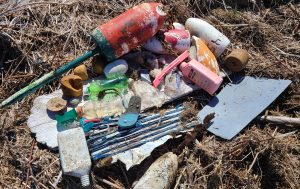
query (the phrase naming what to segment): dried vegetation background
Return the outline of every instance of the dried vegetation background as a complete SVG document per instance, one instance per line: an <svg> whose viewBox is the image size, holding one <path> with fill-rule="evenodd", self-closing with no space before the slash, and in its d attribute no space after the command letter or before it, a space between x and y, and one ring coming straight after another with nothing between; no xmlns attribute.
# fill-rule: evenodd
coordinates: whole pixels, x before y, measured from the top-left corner
<svg viewBox="0 0 300 189"><path fill-rule="evenodd" d="M90 0L81 1L75 0L66 1L2 0L0 7L0 101L4 99L46 73L59 67L92 47L89 34L96 26L116 16L141 1L133 0L94 1ZM169 11L169 23L176 21L184 22L186 18L192 16L204 18L214 25L227 36L232 42L230 49L237 47L247 49L251 55L251 59L243 74L248 75L280 79L289 79L293 81L291 85L263 114L270 115L282 115L300 118L300 63L300 5L297 1L273 1L269 0L259 1L198 0L162 0ZM177 188L300 188L300 156L299 127L293 127L286 125L275 125L254 121L242 133L231 141L226 141L202 131L191 144L185 147L179 156L180 167L173 187ZM60 167L57 153L49 151L46 147L35 142L35 138L31 135L26 123L33 100L36 96L47 93L59 88L58 81L46 86L9 108L0 110L0 188L79 188L78 180L67 177L60 178ZM95 188L128 188L159 155L175 147L184 139L177 139L169 142L167 146L158 149L138 167L135 167L127 172L121 162L107 167L107 161L95 162L92 174L92 180Z"/></svg>

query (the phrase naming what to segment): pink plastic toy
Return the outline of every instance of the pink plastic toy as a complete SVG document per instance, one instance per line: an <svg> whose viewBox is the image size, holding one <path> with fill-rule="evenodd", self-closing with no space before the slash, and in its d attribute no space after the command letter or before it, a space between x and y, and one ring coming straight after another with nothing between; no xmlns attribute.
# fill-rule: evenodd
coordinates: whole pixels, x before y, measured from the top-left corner
<svg viewBox="0 0 300 189"><path fill-rule="evenodd" d="M192 59L189 63L183 62L181 63L180 68L184 76L188 78L195 83L198 87L203 89L211 95L213 95L222 83L223 79L206 67L194 59Z"/></svg>

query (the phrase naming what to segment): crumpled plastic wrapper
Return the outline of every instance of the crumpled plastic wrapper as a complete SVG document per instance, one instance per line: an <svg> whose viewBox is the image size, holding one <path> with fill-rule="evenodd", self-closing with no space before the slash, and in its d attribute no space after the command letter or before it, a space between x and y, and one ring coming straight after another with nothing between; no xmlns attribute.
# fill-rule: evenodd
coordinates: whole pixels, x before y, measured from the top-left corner
<svg viewBox="0 0 300 189"><path fill-rule="evenodd" d="M162 92L155 88L151 85L146 82L142 81L134 81L129 84L131 89L134 93L137 96L141 97L141 109L143 110L152 107L160 107L166 102L167 98L167 96Z"/></svg>
<svg viewBox="0 0 300 189"><path fill-rule="evenodd" d="M193 84L189 83L184 80L183 79L181 75L177 73L170 73L165 77L164 84L164 93L171 99L175 99L187 94L188 93L198 88L198 87Z"/></svg>
<svg viewBox="0 0 300 189"><path fill-rule="evenodd" d="M89 101L84 104L82 108L83 117L90 119L107 116L118 116L125 112L125 109L128 105L128 103L132 95L133 97L133 92L128 90L126 94L121 97L122 96L116 96L113 100L109 101L103 99L99 101Z"/></svg>

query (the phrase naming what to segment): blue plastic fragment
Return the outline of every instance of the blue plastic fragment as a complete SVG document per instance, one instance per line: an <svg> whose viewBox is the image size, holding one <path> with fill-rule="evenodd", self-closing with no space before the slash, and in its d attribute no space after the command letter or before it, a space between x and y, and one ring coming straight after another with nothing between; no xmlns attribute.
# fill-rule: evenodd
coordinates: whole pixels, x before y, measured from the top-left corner
<svg viewBox="0 0 300 189"><path fill-rule="evenodd" d="M198 114L198 118L201 123L203 118L207 115L211 113L215 113L215 117L212 121L208 130L212 133L225 139L230 140L249 124L250 122L268 106L286 89L291 82L290 80L282 80L248 77L250 76L242 77L241 76L233 78L233 83L229 84L201 110Z"/></svg>
<svg viewBox="0 0 300 189"><path fill-rule="evenodd" d="M85 120L85 118L81 118L79 122L80 122L80 126L82 127L84 132L86 133L90 131L95 125L95 123L91 122L85 123L86 118Z"/></svg>
<svg viewBox="0 0 300 189"><path fill-rule="evenodd" d="M121 115L118 121L119 130L120 129L128 129L134 127L138 119L139 115L138 113L128 113Z"/></svg>

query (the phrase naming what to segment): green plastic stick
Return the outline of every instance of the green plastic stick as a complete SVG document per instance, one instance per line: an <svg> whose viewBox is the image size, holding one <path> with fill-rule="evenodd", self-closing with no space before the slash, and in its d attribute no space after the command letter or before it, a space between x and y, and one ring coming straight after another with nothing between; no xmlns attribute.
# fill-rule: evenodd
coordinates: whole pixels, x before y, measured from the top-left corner
<svg viewBox="0 0 300 189"><path fill-rule="evenodd" d="M56 70L49 73L40 78L22 89L17 92L5 100L1 102L1 103L0 107L4 107L13 103L19 100L32 93L38 89L42 87L49 82L54 80L55 79L56 79L66 72L73 68L77 66L84 61L93 56L99 52L96 48L90 51L70 62Z"/></svg>

